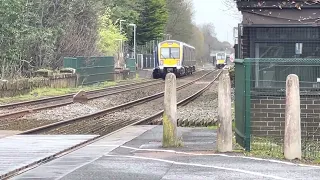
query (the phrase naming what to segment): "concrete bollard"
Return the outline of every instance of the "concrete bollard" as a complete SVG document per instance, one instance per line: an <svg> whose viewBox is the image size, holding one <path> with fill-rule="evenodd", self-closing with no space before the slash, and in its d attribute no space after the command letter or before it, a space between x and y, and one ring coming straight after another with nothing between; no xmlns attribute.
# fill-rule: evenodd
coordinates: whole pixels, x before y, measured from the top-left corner
<svg viewBox="0 0 320 180"><path fill-rule="evenodd" d="M231 84L228 71L227 70L223 70L223 72L220 77L219 79L218 94L218 120L217 141L217 148L218 152L228 152L232 151L232 125L231 104Z"/></svg>
<svg viewBox="0 0 320 180"><path fill-rule="evenodd" d="M297 159L301 159L301 131L300 108L300 99L299 80L298 76L294 74L290 74L287 78L286 83L286 97L285 120L285 126L284 149L284 155L286 159L290 160Z"/></svg>
<svg viewBox="0 0 320 180"><path fill-rule="evenodd" d="M175 74L169 72L166 76L165 81L165 85L164 104L163 125L163 139L162 143L163 147L176 147L178 146L177 135L177 107L176 86L176 78Z"/></svg>

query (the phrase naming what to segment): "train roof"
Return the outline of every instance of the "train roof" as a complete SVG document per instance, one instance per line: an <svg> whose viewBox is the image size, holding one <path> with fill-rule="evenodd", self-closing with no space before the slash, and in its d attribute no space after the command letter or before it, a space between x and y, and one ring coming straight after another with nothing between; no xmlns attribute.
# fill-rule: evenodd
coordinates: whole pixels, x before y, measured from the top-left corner
<svg viewBox="0 0 320 180"><path fill-rule="evenodd" d="M195 49L196 48L186 43L176 40L166 40L159 43L170 42L176 42L182 44L183 46L187 46L187 47Z"/></svg>

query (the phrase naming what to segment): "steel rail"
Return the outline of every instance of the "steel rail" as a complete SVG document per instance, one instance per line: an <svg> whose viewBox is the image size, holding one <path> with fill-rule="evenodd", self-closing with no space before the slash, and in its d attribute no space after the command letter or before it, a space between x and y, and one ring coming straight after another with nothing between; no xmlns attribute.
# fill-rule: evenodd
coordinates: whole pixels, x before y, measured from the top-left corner
<svg viewBox="0 0 320 180"><path fill-rule="evenodd" d="M38 104L50 101L62 99L67 98L71 98L77 93L72 93L64 95L63 95L51 97L48 97L34 100L24 101L12 103L4 104L0 105L0 109L9 108L13 108L17 106L26 105L30 105L34 103ZM146 81L137 83L133 83L116 86L108 87L106 88L89 91L86 93L90 94L97 93L102 91L106 91L114 89L121 88L134 85L138 85L148 83L156 81L154 80L148 80L150 81Z"/></svg>

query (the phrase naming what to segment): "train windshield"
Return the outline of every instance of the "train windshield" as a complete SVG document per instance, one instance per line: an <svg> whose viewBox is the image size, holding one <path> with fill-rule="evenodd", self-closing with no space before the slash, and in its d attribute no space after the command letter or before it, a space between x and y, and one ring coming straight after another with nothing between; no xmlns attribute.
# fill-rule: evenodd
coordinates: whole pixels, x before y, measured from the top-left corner
<svg viewBox="0 0 320 180"><path fill-rule="evenodd" d="M180 55L180 49L178 48L161 48L161 58L167 59L169 58L178 59Z"/></svg>
<svg viewBox="0 0 320 180"><path fill-rule="evenodd" d="M217 53L217 59L225 59L225 54L223 53Z"/></svg>
<svg viewBox="0 0 320 180"><path fill-rule="evenodd" d="M178 48L171 48L171 58L178 59L180 54L180 49Z"/></svg>
<svg viewBox="0 0 320 180"><path fill-rule="evenodd" d="M170 49L168 48L161 48L161 58L166 58L164 59L170 58Z"/></svg>

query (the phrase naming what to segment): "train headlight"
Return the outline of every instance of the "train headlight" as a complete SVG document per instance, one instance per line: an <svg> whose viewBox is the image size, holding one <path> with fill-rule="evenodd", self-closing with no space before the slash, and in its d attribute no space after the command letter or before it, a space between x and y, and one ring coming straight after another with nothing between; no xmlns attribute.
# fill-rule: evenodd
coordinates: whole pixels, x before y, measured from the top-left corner
<svg viewBox="0 0 320 180"><path fill-rule="evenodd" d="M163 60L160 60L160 66L164 65L163 64Z"/></svg>

